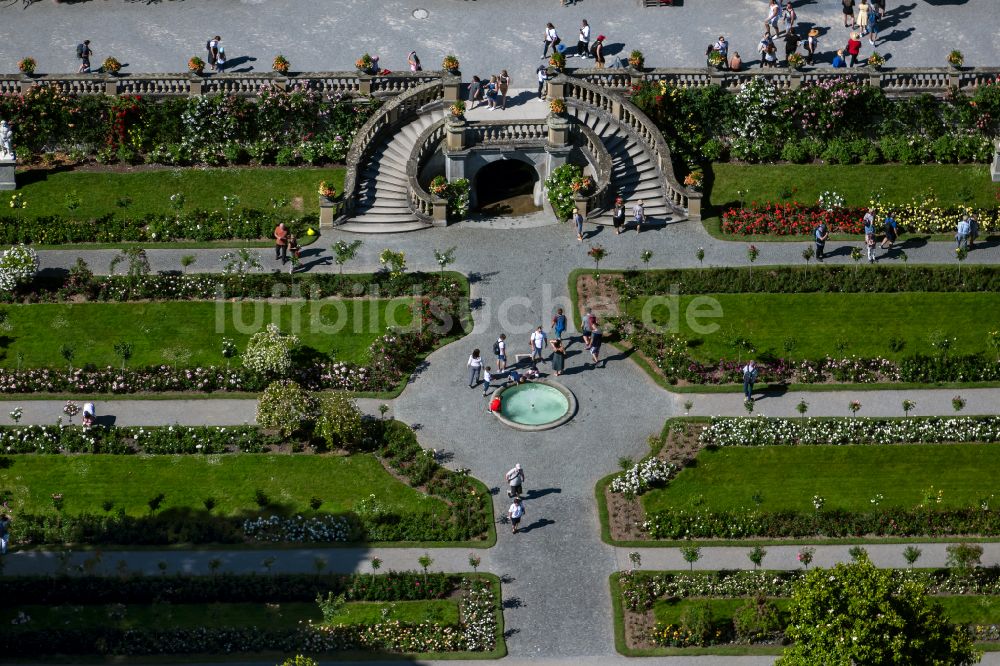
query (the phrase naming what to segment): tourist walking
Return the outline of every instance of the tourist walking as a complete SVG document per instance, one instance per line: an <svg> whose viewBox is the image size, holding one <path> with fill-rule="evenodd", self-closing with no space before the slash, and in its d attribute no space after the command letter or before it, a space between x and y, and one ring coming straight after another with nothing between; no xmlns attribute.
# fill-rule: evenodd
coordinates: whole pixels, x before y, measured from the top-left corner
<svg viewBox="0 0 1000 666"><path fill-rule="evenodd" d="M77 45L76 54L77 52L77 58L81 61L78 69L78 73L89 73L91 70L91 64L90 60L92 55L92 51L90 47L90 40L88 39Z"/></svg>
<svg viewBox="0 0 1000 666"><path fill-rule="evenodd" d="M781 12L777 0L769 0L768 13L765 22L765 28L769 33L772 28L777 36L780 34L779 25L780 16Z"/></svg>
<svg viewBox="0 0 1000 666"><path fill-rule="evenodd" d="M506 335L502 333L494 343L493 348L493 352L496 358L498 372L504 372L506 369L507 354L506 356Z"/></svg>
<svg viewBox="0 0 1000 666"><path fill-rule="evenodd" d="M422 71L422 68L420 60L415 50L412 50L408 55L408 62L411 72L415 72Z"/></svg>
<svg viewBox="0 0 1000 666"><path fill-rule="evenodd" d="M218 49L221 36L217 35L207 42L206 47L208 54L208 61L213 71L217 71L218 61Z"/></svg>
<svg viewBox="0 0 1000 666"><path fill-rule="evenodd" d="M824 258L824 252L825 244L829 237L829 230L825 222L821 221L814 231L816 257L818 261L822 261Z"/></svg>
<svg viewBox="0 0 1000 666"><path fill-rule="evenodd" d="M957 223L956 244L956 250L961 249L968 250L968 241L970 233L970 226L968 218L963 218Z"/></svg>
<svg viewBox="0 0 1000 666"><path fill-rule="evenodd" d="M600 359L600 350L602 342L602 334L598 327L595 326L591 332L588 350L591 354L595 369ZM602 367L606 367L606 362L605 360Z"/></svg>
<svg viewBox="0 0 1000 666"><path fill-rule="evenodd" d="M583 232L584 218L583 216L575 206L572 210L572 219L576 229L577 233L578 241L583 241Z"/></svg>
<svg viewBox="0 0 1000 666"><path fill-rule="evenodd" d="M640 199L633 208L633 215L635 223L636 233L640 233L642 224L646 222L646 216L644 208L644 201Z"/></svg>
<svg viewBox="0 0 1000 666"><path fill-rule="evenodd" d="M596 316L592 313L592 309L588 307L582 319L582 339L585 347L589 347L591 342L591 334L593 330L597 325L597 321Z"/></svg>
<svg viewBox="0 0 1000 666"><path fill-rule="evenodd" d="M842 9L844 20L844 26L847 28L854 28L855 26L854 12L855 4L855 0L842 0Z"/></svg>
<svg viewBox="0 0 1000 666"><path fill-rule="evenodd" d="M480 349L474 349L467 362L467 366L469 369L469 389L474 388L479 385L481 372L483 367L483 362L480 353Z"/></svg>
<svg viewBox="0 0 1000 666"><path fill-rule="evenodd" d="M289 230L284 222L280 222L274 230L275 246L275 260L280 260L284 264L287 260L287 254Z"/></svg>
<svg viewBox="0 0 1000 666"><path fill-rule="evenodd" d="M7 514L2 514L0 517L0 555L6 555L7 553L9 541L9 528L11 520Z"/></svg>
<svg viewBox="0 0 1000 666"><path fill-rule="evenodd" d="M758 378L759 372L757 368L755 360L750 359L742 369L743 385L743 389L746 400L753 401L752 392L753 394L753 388Z"/></svg>
<svg viewBox="0 0 1000 666"><path fill-rule="evenodd" d="M547 338L542 326L538 326L531 334L529 340L531 349L532 359L533 362L541 362L544 350L547 345Z"/></svg>
<svg viewBox="0 0 1000 666"><path fill-rule="evenodd" d="M858 58L862 45L858 33L853 32L847 44L847 52L850 58L849 63L849 67L853 68L857 63Z"/></svg>
<svg viewBox="0 0 1000 666"><path fill-rule="evenodd" d="M96 422L95 406L93 402L87 402L83 405L81 422L85 429L93 426Z"/></svg>
<svg viewBox="0 0 1000 666"><path fill-rule="evenodd" d="M875 46L877 39L878 39L879 25L880 18L878 12L874 11L870 12L868 25L870 45Z"/></svg>
<svg viewBox="0 0 1000 666"><path fill-rule="evenodd" d="M512 534L516 534L522 518L524 515L525 511L520 497L514 497L513 501L508 510L508 516L510 520L512 528Z"/></svg>
<svg viewBox="0 0 1000 666"><path fill-rule="evenodd" d="M861 0L858 6L858 13L856 22L862 36L866 35L868 32L870 6L867 0Z"/></svg>
<svg viewBox="0 0 1000 666"><path fill-rule="evenodd" d="M625 222L625 206L622 198L617 196L612 212L612 222L616 235L621 235Z"/></svg>
<svg viewBox="0 0 1000 666"><path fill-rule="evenodd" d="M565 332L567 327L567 319L562 308L558 308L552 320L552 328L555 340L560 340Z"/></svg>
<svg viewBox="0 0 1000 666"><path fill-rule="evenodd" d="M974 242L977 240L979 233L979 226L978 221L975 216L969 216L969 227L968 248L971 252L974 246Z"/></svg>
<svg viewBox="0 0 1000 666"><path fill-rule="evenodd" d="M797 15L790 0L786 0L783 12L782 13L782 20L786 27L786 30L790 30L794 28L797 19Z"/></svg>
<svg viewBox="0 0 1000 666"><path fill-rule="evenodd" d="M870 264L875 263L876 234L875 227L874 217L870 209L865 215L863 219L865 240L865 244L867 249L867 256Z"/></svg>
<svg viewBox="0 0 1000 666"><path fill-rule="evenodd" d="M886 217L883 223L883 229L885 236L881 244L881 248L887 250L886 255L892 249L898 238L898 226L895 220L890 213L887 213Z"/></svg>
<svg viewBox="0 0 1000 666"><path fill-rule="evenodd" d="M471 110L475 109L482 100L483 91L480 77L474 75L468 87L469 95L469 100L471 104ZM541 82L539 85L539 95L541 98Z"/></svg>
<svg viewBox="0 0 1000 666"><path fill-rule="evenodd" d="M503 69L498 77L498 90L500 98L500 106L501 110L505 110L506 106L506 101L511 82L511 78L506 69Z"/></svg>
<svg viewBox="0 0 1000 666"><path fill-rule="evenodd" d="M786 64L788 64L789 57L796 52L800 40L794 28L789 28L785 36L785 54Z"/></svg>
<svg viewBox="0 0 1000 666"><path fill-rule="evenodd" d="M596 68L605 68L605 59L603 50L605 37L604 35L599 35L596 40L591 53L595 60L595 64Z"/></svg>
<svg viewBox="0 0 1000 666"><path fill-rule="evenodd" d="M550 45L554 54L560 41L560 39L556 30L551 22L546 24L544 36L542 60L548 58L548 52Z"/></svg>
<svg viewBox="0 0 1000 666"><path fill-rule="evenodd" d="M873 15L877 14L880 19L884 18L886 10L886 4L885 0L872 0Z"/></svg>
<svg viewBox="0 0 1000 666"><path fill-rule="evenodd" d="M536 70L538 82L538 98L543 100L544 96L543 92L547 81L549 79L547 65L541 64Z"/></svg>
<svg viewBox="0 0 1000 666"><path fill-rule="evenodd" d="M807 54L807 62L809 65L813 65L816 51L818 47L818 39L819 33L818 29L814 28L809 30L805 42L805 46Z"/></svg>
<svg viewBox="0 0 1000 666"><path fill-rule="evenodd" d="M492 370L490 366L486 366L483 372L483 396L486 397L492 387L492 382L493 378L492 374Z"/></svg>
<svg viewBox="0 0 1000 666"><path fill-rule="evenodd" d="M581 26L579 32L577 48L577 56L581 58L587 58L589 55L591 29L586 19L582 20Z"/></svg>
<svg viewBox="0 0 1000 666"><path fill-rule="evenodd" d="M561 375L564 370L565 364L565 349L560 339L555 339L550 341L552 349L551 361L553 370L556 376Z"/></svg>
<svg viewBox="0 0 1000 666"><path fill-rule="evenodd" d="M522 494L523 484L525 479L525 475L521 464L517 463L514 467L509 470L505 475L505 480L509 483L508 498L520 498Z"/></svg>

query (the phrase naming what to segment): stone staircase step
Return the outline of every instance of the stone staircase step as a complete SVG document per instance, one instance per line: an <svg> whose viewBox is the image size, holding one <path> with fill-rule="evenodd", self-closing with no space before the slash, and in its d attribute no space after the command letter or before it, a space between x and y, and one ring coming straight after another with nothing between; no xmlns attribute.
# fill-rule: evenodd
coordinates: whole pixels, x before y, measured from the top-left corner
<svg viewBox="0 0 1000 666"><path fill-rule="evenodd" d="M392 233L401 233L420 230L428 228L430 225L415 218L390 222L384 222L368 221L358 217L350 218L351 219L335 228L339 231L358 233L375 234L383 233L387 234Z"/></svg>

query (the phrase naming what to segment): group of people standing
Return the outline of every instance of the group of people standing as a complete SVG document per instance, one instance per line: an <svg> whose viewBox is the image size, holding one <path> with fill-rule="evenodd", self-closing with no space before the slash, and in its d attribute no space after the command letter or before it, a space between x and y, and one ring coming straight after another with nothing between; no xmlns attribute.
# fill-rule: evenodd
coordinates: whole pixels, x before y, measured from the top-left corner
<svg viewBox="0 0 1000 666"><path fill-rule="evenodd" d="M626 208L623 198L618 196L612 209L612 224L617 236L626 230ZM647 223L644 200L640 199L631 209L631 217L636 233L640 233L643 225ZM576 231L578 242L582 242L584 238L584 229L585 217L575 206L572 210L572 220Z"/></svg>
<svg viewBox="0 0 1000 666"><path fill-rule="evenodd" d="M899 230L898 225L891 213L887 213L882 223L883 240L879 242L877 238L877 223L873 212L868 209L862 220L864 239L868 261L873 264L877 259L876 254L876 246L886 251L882 256L886 256L892 249L899 237ZM825 246L830 234L829 226L821 221L814 230L815 254L817 260L821 261L826 257Z"/></svg>
<svg viewBox="0 0 1000 666"><path fill-rule="evenodd" d="M472 110L485 103L490 110L504 110L511 84L511 78L507 70L503 69L498 75L492 75L485 81L478 76L474 76L468 87L470 105Z"/></svg>

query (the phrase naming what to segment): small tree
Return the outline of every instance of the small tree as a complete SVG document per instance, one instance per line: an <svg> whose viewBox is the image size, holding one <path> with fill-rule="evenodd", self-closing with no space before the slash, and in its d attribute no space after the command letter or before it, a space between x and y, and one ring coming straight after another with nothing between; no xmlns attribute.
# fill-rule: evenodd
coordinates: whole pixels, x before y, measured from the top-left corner
<svg viewBox="0 0 1000 666"><path fill-rule="evenodd" d="M405 253L384 249L379 256L379 260L392 279L397 279L405 274L407 267Z"/></svg>
<svg viewBox="0 0 1000 666"><path fill-rule="evenodd" d="M235 342L231 338L223 337L221 341L221 354L226 361L226 366L228 370L230 359L236 355L237 349Z"/></svg>
<svg viewBox="0 0 1000 666"><path fill-rule="evenodd" d="M991 349L996 356L999 363L1000 361L1000 330L987 332L987 345L989 349Z"/></svg>
<svg viewBox="0 0 1000 666"><path fill-rule="evenodd" d="M956 248L956 257L958 264L958 270L959 280L961 277L961 266L963 262L967 259L968 253L967 249L963 247L958 247L960 248Z"/></svg>
<svg viewBox="0 0 1000 666"><path fill-rule="evenodd" d="M755 404L754 400L750 398L746 398L743 403L744 408L748 415L752 414L754 410Z"/></svg>
<svg viewBox="0 0 1000 666"><path fill-rule="evenodd" d="M473 568L475 574L478 572L478 567L481 563L481 557L473 553L469 553L468 564Z"/></svg>
<svg viewBox="0 0 1000 666"><path fill-rule="evenodd" d="M385 419L385 416L389 410L389 405L383 403L378 406L378 410L380 414L380 419L383 420Z"/></svg>
<svg viewBox="0 0 1000 666"><path fill-rule="evenodd" d="M113 276L118 265L124 262L126 265L126 271L125 275L129 278L129 282L134 284L151 273L151 268L146 251L142 248L131 246L121 250L112 260L109 265L109 273Z"/></svg>
<svg viewBox="0 0 1000 666"><path fill-rule="evenodd" d="M699 262L700 266L703 266L703 262L705 257L705 252L703 247L699 247L696 252L696 257Z"/></svg>
<svg viewBox="0 0 1000 666"><path fill-rule="evenodd" d="M267 325L264 331L260 331L252 336L242 357L243 364L247 369L265 376L280 377L287 375L290 371L292 366L291 352L299 343L299 339L295 336L282 334L278 326L272 323Z"/></svg>
<svg viewBox="0 0 1000 666"><path fill-rule="evenodd" d="M319 663L313 659L302 655L298 655L285 659L280 666L319 666Z"/></svg>
<svg viewBox="0 0 1000 666"><path fill-rule="evenodd" d="M805 416L807 412L809 407L807 402L802 398L796 406L796 410L801 416Z"/></svg>
<svg viewBox="0 0 1000 666"><path fill-rule="evenodd" d="M910 411L911 411L916 407L916 403L912 400L904 399L902 402L902 408L904 412L904 416L908 417Z"/></svg>
<svg viewBox="0 0 1000 666"><path fill-rule="evenodd" d="M123 372L126 365L133 355L133 351L134 347L132 343L123 340L118 342L114 346L114 351L116 355L121 361L121 366Z"/></svg>
<svg viewBox="0 0 1000 666"><path fill-rule="evenodd" d="M270 573L272 569L276 562L276 558L274 556L270 556L262 560L262 565L267 573Z"/></svg>
<svg viewBox="0 0 1000 666"><path fill-rule="evenodd" d="M815 256L814 248L809 244L802 252L802 256L806 263L808 268L811 259Z"/></svg>
<svg viewBox="0 0 1000 666"><path fill-rule="evenodd" d="M915 546L911 545L904 548L903 555L905 560L910 568L913 568L914 564L920 557L923 551Z"/></svg>
<svg viewBox="0 0 1000 666"><path fill-rule="evenodd" d="M382 559L376 556L371 559L371 566L373 571L376 572L381 568L382 563Z"/></svg>
<svg viewBox="0 0 1000 666"><path fill-rule="evenodd" d="M654 255L653 251L647 249L647 250L642 251L640 257L642 261L647 266Z"/></svg>
<svg viewBox="0 0 1000 666"><path fill-rule="evenodd" d="M212 575L215 576L218 570L222 564L222 560L218 558L211 558L208 563L208 567Z"/></svg>
<svg viewBox="0 0 1000 666"><path fill-rule="evenodd" d="M334 252L335 262L339 267L339 271L342 275L344 264L354 259L363 243L360 239L348 243L342 240L333 244L332 251Z"/></svg>
<svg viewBox="0 0 1000 666"><path fill-rule="evenodd" d="M752 548L748 553L748 558L753 564L755 569L760 568L763 560L766 556L767 552L764 548L758 545Z"/></svg>
<svg viewBox="0 0 1000 666"><path fill-rule="evenodd" d="M687 545L680 548L681 553L684 559L689 564L691 572L693 570L693 566L701 557L701 548L693 545Z"/></svg>
<svg viewBox="0 0 1000 666"><path fill-rule="evenodd" d="M327 567L328 563L326 558L321 556L315 556L313 563L313 567L316 573L318 578Z"/></svg>
<svg viewBox="0 0 1000 666"><path fill-rule="evenodd" d="M628 556L631 563L633 569L638 569L641 565L641 554L636 551L631 551Z"/></svg>
<svg viewBox="0 0 1000 666"><path fill-rule="evenodd" d="M434 560L430 557L428 553L425 553L419 557L417 561L421 568L422 568L426 585L426 580L428 573L428 568L432 565Z"/></svg>
<svg viewBox="0 0 1000 666"><path fill-rule="evenodd" d="M232 215L236 208L240 203L239 197L234 194L229 195L223 195L223 202L227 217L227 226L231 226Z"/></svg>
<svg viewBox="0 0 1000 666"><path fill-rule="evenodd" d="M455 261L456 246L453 246L443 251L440 251L436 249L434 251L435 260L439 267L440 272L442 272Z"/></svg>
<svg viewBox="0 0 1000 666"><path fill-rule="evenodd" d="M334 449L338 448L350 450L359 445L364 435L361 412L357 407L355 402L348 394L341 392L323 393L319 398L317 408L318 413L314 429L314 434L321 438L329 448Z"/></svg>
<svg viewBox="0 0 1000 666"><path fill-rule="evenodd" d="M976 566L980 565L983 548L980 544L973 544L963 543L949 545L946 549L947 554L946 565L957 569L961 572L967 572Z"/></svg>
<svg viewBox="0 0 1000 666"><path fill-rule="evenodd" d="M180 260L180 263L182 267L182 272L186 274L188 268L192 265L196 263L197 259L196 255L191 254L187 255L183 255Z"/></svg>
<svg viewBox="0 0 1000 666"><path fill-rule="evenodd" d="M849 411L855 416L862 406L861 402L858 400L851 400L848 405Z"/></svg>
<svg viewBox="0 0 1000 666"><path fill-rule="evenodd" d="M797 560L807 569L812 561L815 553L815 548L806 546L799 549L797 556Z"/></svg>
<svg viewBox="0 0 1000 666"><path fill-rule="evenodd" d="M685 415L689 414L689 413L693 407L694 403L691 399L686 399L683 404L685 411Z"/></svg>
<svg viewBox="0 0 1000 666"><path fill-rule="evenodd" d="M63 343L60 348L60 353L61 355L67 363L69 368L69 372L72 373L73 369L73 361L75 354L75 347L69 344Z"/></svg>
<svg viewBox="0 0 1000 666"><path fill-rule="evenodd" d="M848 551L849 555L854 562L858 562L862 560L868 560L869 558L867 550L861 546L853 546Z"/></svg>
<svg viewBox="0 0 1000 666"><path fill-rule="evenodd" d="M888 570L879 569L866 559L855 563L839 564L828 570L818 569L806 574L795 584L789 609L786 636L790 643L775 666L815 666L819 664L927 664L970 665L978 659L970 633L965 627L951 624L940 605L927 595L925 587L919 582L900 580Z"/></svg>
<svg viewBox="0 0 1000 666"><path fill-rule="evenodd" d="M314 399L296 382L288 380L280 380L272 383L267 387L259 399L256 415L256 423L262 428L275 430L285 438L289 438L307 422L314 418L316 408Z"/></svg>
<svg viewBox="0 0 1000 666"><path fill-rule="evenodd" d="M591 245L588 255L595 261L595 277L599 279L599 264L607 255L607 251L600 245Z"/></svg>
<svg viewBox="0 0 1000 666"><path fill-rule="evenodd" d="M240 248L237 250L225 253L220 258L224 274L229 275L234 275L242 281L247 274L253 272L259 272L263 270L260 253L246 248Z"/></svg>
<svg viewBox="0 0 1000 666"><path fill-rule="evenodd" d="M854 262L854 270L857 271L858 267L863 255L861 249L857 247L852 247L851 252L851 258Z"/></svg>
<svg viewBox="0 0 1000 666"><path fill-rule="evenodd" d="M752 243L747 249L747 257L749 261L750 275L752 279L752 269L753 265L759 256L760 250Z"/></svg>
<svg viewBox="0 0 1000 666"><path fill-rule="evenodd" d="M966 400L960 396L957 395L952 398L952 405L955 412L962 411L966 405Z"/></svg>

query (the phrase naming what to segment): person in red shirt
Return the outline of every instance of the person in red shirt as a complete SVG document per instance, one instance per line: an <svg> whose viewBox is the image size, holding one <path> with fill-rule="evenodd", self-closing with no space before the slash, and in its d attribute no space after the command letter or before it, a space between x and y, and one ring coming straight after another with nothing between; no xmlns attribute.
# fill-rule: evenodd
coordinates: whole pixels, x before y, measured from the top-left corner
<svg viewBox="0 0 1000 666"><path fill-rule="evenodd" d="M862 44L858 37L858 33L852 32L849 40L847 44L847 52L850 57L849 67L853 67L856 65L858 57L859 56Z"/></svg>
<svg viewBox="0 0 1000 666"><path fill-rule="evenodd" d="M275 243L275 258L276 260L280 259L283 263L287 261L287 252L289 231L284 222L280 222L274 231Z"/></svg>
<svg viewBox="0 0 1000 666"><path fill-rule="evenodd" d="M501 412L501 400L499 396L495 396L491 401L489 405L489 411L494 412Z"/></svg>

